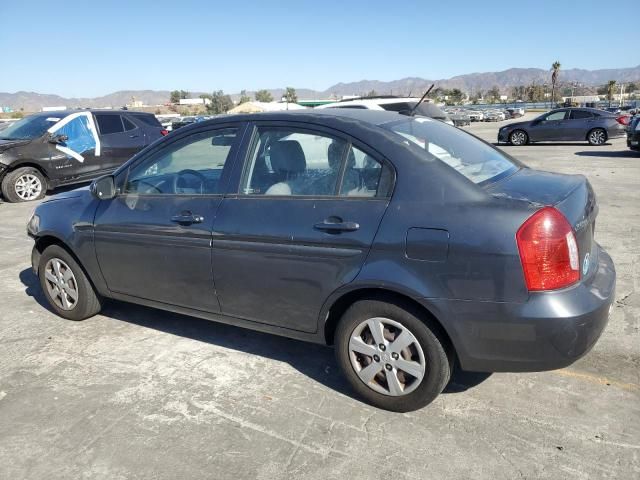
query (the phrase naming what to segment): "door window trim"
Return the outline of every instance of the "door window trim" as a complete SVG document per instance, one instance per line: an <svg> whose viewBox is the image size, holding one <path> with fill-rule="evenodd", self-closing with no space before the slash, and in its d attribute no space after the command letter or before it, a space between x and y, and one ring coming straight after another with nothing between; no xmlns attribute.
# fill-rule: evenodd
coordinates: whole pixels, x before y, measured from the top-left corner
<svg viewBox="0 0 640 480"><path fill-rule="evenodd" d="M340 130L314 123L290 121L274 121L264 120L247 122L245 137L248 137L244 148L239 150L243 152L242 156L238 155L236 163L241 171L234 187L230 185L229 191L225 198L248 199L281 200L302 200L325 201L345 200L350 201L390 201L395 190L397 174L394 165L373 148L356 138ZM346 165L345 159L350 149L345 149L341 161L341 169L336 187L333 195L252 195L241 192L242 186L247 179L254 151L259 141L259 135L258 131L260 128L289 129L295 129L297 133L308 133L318 135L335 137L344 141L350 146L357 148L381 164L381 169L388 168L391 176L390 186L385 196L341 196L340 193Z"/></svg>
<svg viewBox="0 0 640 480"><path fill-rule="evenodd" d="M148 151L143 150L143 155L139 156L134 156L130 161L125 163L114 173L116 188L116 197L137 196L143 196L147 198L195 197L202 198L209 198L222 197L226 194L232 174L239 157L238 153L241 151L247 129L247 122L228 122L228 123L203 126L199 128L180 133L173 138L167 137L151 147ZM230 150L220 178L221 189L220 193L210 194L182 194L178 193L164 194L144 193L146 194L124 192L123 189L127 182L130 173L132 169L151 158L159 152L168 148L172 145L194 135L210 133L231 128L237 129L237 134L236 139Z"/></svg>

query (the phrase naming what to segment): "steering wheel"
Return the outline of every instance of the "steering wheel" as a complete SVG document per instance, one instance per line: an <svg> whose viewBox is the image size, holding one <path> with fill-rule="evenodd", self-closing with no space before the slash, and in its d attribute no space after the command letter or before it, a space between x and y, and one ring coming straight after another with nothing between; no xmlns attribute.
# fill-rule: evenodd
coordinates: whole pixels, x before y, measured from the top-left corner
<svg viewBox="0 0 640 480"><path fill-rule="evenodd" d="M190 175L194 176L198 178L200 182L200 194L204 194L204 187L207 179L201 172L191 169L184 169L174 174L173 181L173 192L177 193L179 188L178 183L181 177L186 175Z"/></svg>

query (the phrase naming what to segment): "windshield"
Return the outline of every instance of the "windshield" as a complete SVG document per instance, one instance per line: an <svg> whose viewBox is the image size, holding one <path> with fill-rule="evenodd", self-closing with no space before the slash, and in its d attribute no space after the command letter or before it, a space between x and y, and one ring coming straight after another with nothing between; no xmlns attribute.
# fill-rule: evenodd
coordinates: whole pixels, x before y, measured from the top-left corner
<svg viewBox="0 0 640 480"><path fill-rule="evenodd" d="M49 128L59 121L61 118L54 115L50 116L39 115L35 116L31 116L20 120L0 132L0 139L9 140L31 140L42 136L47 130Z"/></svg>
<svg viewBox="0 0 640 480"><path fill-rule="evenodd" d="M425 118L408 118L408 119L381 125L381 126L398 134L413 144L417 146L424 152L425 158L430 160L437 159L445 163L476 184L484 184L489 183L512 173L519 169L521 165L498 150L471 135L437 121Z"/></svg>

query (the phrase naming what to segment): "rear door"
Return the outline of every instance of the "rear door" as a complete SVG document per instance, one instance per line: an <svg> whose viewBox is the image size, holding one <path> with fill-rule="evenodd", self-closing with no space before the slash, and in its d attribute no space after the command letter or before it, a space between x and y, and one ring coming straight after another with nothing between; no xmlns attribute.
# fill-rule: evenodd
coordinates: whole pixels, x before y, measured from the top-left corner
<svg viewBox="0 0 640 480"><path fill-rule="evenodd" d="M242 174L237 172L238 193L226 196L216 216L213 233L213 270L222 313L231 316L306 332L315 332L321 306L333 291L354 279L364 262L388 203L393 181L393 169L364 145L342 133L306 124L256 122L250 142L245 146L246 160Z"/></svg>
<svg viewBox="0 0 640 480"><path fill-rule="evenodd" d="M143 130L137 125L129 119L118 113L94 113L102 144L102 170L112 170L117 168L125 162L145 146L145 139Z"/></svg>
<svg viewBox="0 0 640 480"><path fill-rule="evenodd" d="M140 127L141 127L144 137L144 146L149 145L163 136L161 132L164 128L160 122L154 115L142 113L127 113L124 117L129 119Z"/></svg>
<svg viewBox="0 0 640 480"><path fill-rule="evenodd" d="M207 312L219 312L211 267L211 230L244 127L237 124L211 127L176 136L171 142L162 142L117 176L118 195L113 199L100 202L96 213L94 234L96 255L105 280L111 292Z"/></svg>
<svg viewBox="0 0 640 480"><path fill-rule="evenodd" d="M568 123L569 140L579 141L580 140L584 141L587 137L587 133L594 125L595 117L589 110L573 109L570 112L569 118L566 122Z"/></svg>

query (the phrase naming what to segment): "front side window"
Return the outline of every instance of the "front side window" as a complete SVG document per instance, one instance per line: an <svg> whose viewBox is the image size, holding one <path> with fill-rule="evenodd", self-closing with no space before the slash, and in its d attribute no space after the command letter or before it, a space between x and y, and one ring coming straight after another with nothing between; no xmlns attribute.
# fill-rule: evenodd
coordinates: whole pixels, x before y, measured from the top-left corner
<svg viewBox="0 0 640 480"><path fill-rule="evenodd" d="M380 125L394 132L404 139L407 146L418 147L424 159L429 161L438 160L443 162L476 184L485 184L503 177L518 170L519 165L498 150L468 134L457 129L453 129L438 121L425 118L409 118L402 120Z"/></svg>
<svg viewBox="0 0 640 480"><path fill-rule="evenodd" d="M386 196L389 182L389 170L378 161L352 145L346 140L328 135L287 128L258 128L257 140L254 145L241 187L241 193L248 195L290 196L338 196L363 197Z"/></svg>
<svg viewBox="0 0 640 480"><path fill-rule="evenodd" d="M566 111L560 111L558 112L551 113L546 116L546 117L541 120L545 121L556 121L563 120L565 116Z"/></svg>
<svg viewBox="0 0 640 480"><path fill-rule="evenodd" d="M210 132L194 134L171 144L165 148L157 152L148 159L132 167L127 177L124 188L124 193L133 194L169 195L223 194L221 180L223 170L230 156L231 150L237 139L237 128L229 128Z"/></svg>
<svg viewBox="0 0 640 480"><path fill-rule="evenodd" d="M116 133L120 133L124 131L122 120L120 115L112 114L96 114L95 116L98 127L101 134L104 135Z"/></svg>

